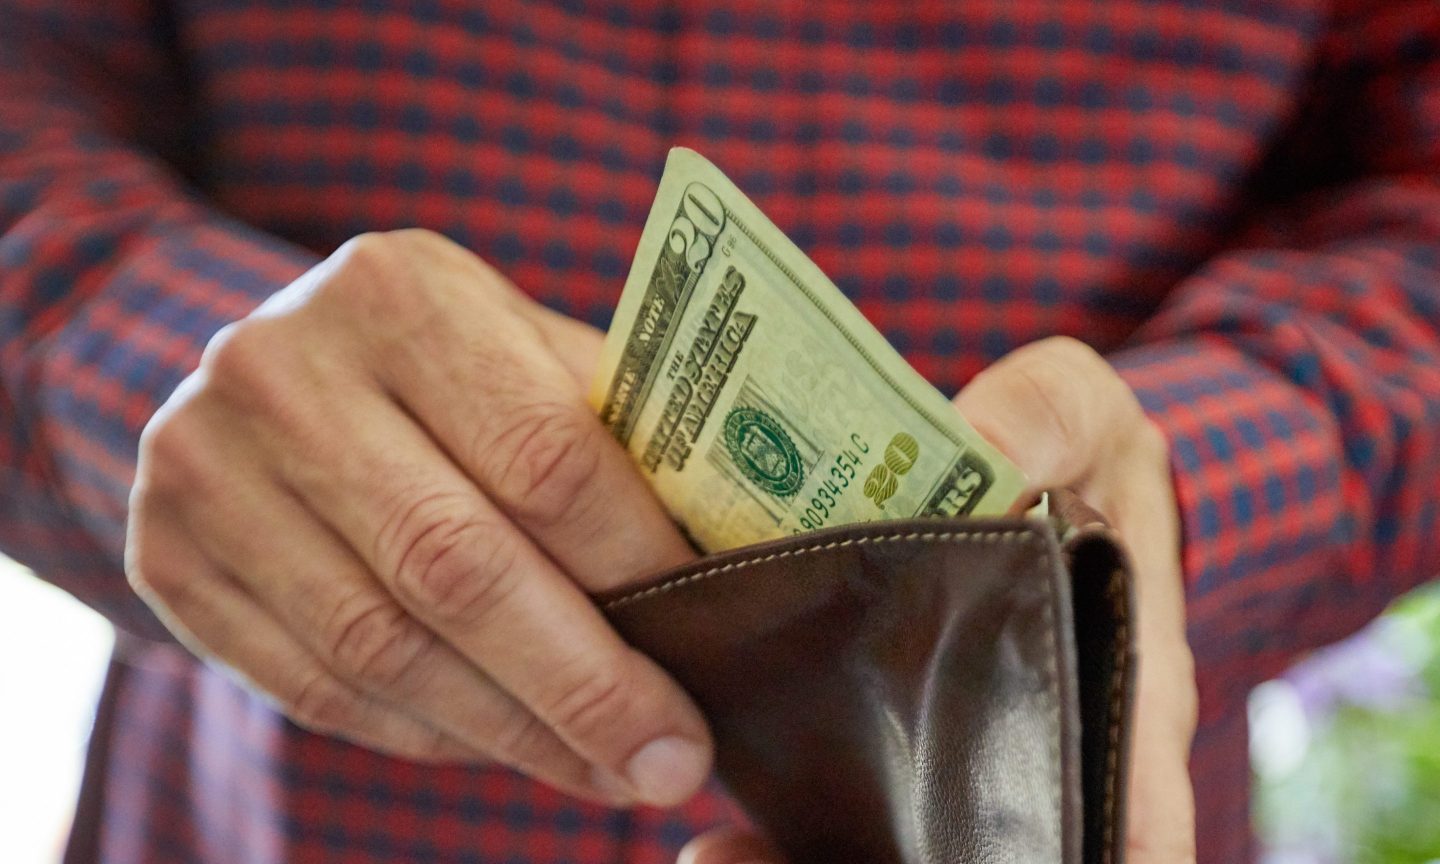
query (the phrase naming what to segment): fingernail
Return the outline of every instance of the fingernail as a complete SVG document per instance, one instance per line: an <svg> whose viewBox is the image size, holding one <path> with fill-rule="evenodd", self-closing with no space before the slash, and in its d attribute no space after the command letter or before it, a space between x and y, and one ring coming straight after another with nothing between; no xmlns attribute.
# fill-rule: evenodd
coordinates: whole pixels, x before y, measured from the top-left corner
<svg viewBox="0 0 1440 864"><path fill-rule="evenodd" d="M708 768L708 755L705 749L696 743L679 737L672 736L655 740L647 744L631 757L626 767L628 777L643 799L656 806L675 806L689 798L705 779Z"/></svg>

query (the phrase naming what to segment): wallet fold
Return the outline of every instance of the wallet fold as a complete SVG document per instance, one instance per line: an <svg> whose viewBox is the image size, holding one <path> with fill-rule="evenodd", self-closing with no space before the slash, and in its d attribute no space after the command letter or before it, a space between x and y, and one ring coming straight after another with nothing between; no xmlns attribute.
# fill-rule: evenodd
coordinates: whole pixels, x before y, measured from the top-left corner
<svg viewBox="0 0 1440 864"><path fill-rule="evenodd" d="M620 633L674 675L706 714L716 737L716 771L730 793L794 864L968 864L974 862L1117 864L1123 857L1125 786L1134 667L1130 577L1125 557L1113 535L1075 501L1061 501L1061 519L910 520L846 526L724 552L663 575L648 585L598 599Z"/></svg>

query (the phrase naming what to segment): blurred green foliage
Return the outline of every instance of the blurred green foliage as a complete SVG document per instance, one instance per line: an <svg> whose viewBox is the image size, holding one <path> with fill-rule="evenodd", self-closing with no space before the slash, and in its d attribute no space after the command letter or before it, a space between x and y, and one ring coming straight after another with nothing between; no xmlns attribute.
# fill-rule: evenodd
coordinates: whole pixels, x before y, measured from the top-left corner
<svg viewBox="0 0 1440 864"><path fill-rule="evenodd" d="M1270 864L1430 864L1440 861L1440 586L1439 582L1412 593L1357 636L1303 661L1280 680L1259 687L1251 703L1252 749L1256 771L1256 821Z"/></svg>

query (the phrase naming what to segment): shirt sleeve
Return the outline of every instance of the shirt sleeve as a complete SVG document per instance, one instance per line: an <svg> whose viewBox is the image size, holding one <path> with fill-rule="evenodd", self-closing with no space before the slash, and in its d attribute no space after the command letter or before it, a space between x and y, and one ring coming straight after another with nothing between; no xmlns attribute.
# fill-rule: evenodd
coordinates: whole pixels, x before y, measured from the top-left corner
<svg viewBox="0 0 1440 864"><path fill-rule="evenodd" d="M166 49L166 14L145 0L87 3L0 0L0 245L0 548L136 634L167 639L165 631L130 590L122 573L125 523L139 432L157 406L195 365L209 336L304 271L313 257L199 204L185 178L187 160L199 151L172 52Z"/></svg>
<svg viewBox="0 0 1440 864"><path fill-rule="evenodd" d="M1169 437L1183 530L1191 642L1196 654L1203 717L1239 709L1251 686L1281 670L1296 654L1353 632L1404 590L1440 572L1440 9L1431 0L1343 7L1322 53L1311 91L1328 95L1323 108L1297 122L1297 151L1324 157L1312 167L1282 150L1269 172L1309 192L1276 197L1285 203L1263 208L1233 246L1183 283L1129 347L1110 358ZM1303 177L1348 176L1323 188Z"/></svg>

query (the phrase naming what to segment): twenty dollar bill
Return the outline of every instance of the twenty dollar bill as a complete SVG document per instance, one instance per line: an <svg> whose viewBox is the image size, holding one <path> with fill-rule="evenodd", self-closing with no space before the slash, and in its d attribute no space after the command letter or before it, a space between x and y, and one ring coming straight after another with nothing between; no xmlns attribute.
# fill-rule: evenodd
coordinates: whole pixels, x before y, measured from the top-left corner
<svg viewBox="0 0 1440 864"><path fill-rule="evenodd" d="M1022 492L1026 480L1018 469L976 433L943 395L914 371L820 270L713 165L692 150L672 149L604 348L591 396L603 422L634 458L666 507L704 551L715 551L833 525L891 518L1004 513Z"/></svg>

